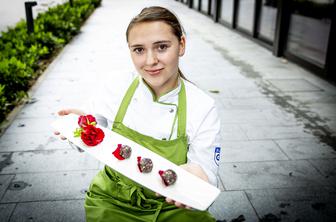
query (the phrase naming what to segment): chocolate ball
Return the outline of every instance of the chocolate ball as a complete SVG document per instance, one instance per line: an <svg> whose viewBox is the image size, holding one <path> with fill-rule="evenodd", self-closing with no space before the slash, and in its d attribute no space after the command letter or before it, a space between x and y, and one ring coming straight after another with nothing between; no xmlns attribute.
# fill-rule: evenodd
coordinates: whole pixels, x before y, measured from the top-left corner
<svg viewBox="0 0 336 222"><path fill-rule="evenodd" d="M177 178L177 175L173 170L169 169L165 171L159 171L159 173L165 185L168 186L172 185L176 182Z"/></svg>
<svg viewBox="0 0 336 222"><path fill-rule="evenodd" d="M130 157L132 152L132 148L130 146L126 145L122 145L120 149L120 156L121 156L125 159L129 158Z"/></svg>
<svg viewBox="0 0 336 222"><path fill-rule="evenodd" d="M138 157L138 165L140 172L147 173L151 172L153 168L153 164L152 160L148 158L144 158Z"/></svg>

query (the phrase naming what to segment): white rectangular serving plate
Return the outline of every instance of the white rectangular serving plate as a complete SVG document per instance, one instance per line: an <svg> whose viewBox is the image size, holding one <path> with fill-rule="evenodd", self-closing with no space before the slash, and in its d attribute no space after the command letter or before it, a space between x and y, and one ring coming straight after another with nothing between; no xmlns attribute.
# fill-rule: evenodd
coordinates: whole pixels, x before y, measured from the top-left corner
<svg viewBox="0 0 336 222"><path fill-rule="evenodd" d="M205 210L212 204L221 191L216 187L208 183L196 176L188 172L182 168L159 155L140 145L129 139L106 128L96 125L104 131L105 135L103 142L94 147L90 147L84 144L80 137L74 137L73 133L78 126L78 116L71 113L70 115L59 117L56 121L52 123L52 127L57 131L58 131L71 142L85 151L103 163L136 182L163 196L167 197L199 210ZM132 149L132 153L130 159L118 160L112 153L117 147L118 144L129 145ZM166 170L171 169L175 171L177 175L176 183L170 186L165 186L159 174L159 170ZM153 165L153 170L149 173L141 173L138 168L137 163L137 157L139 156L152 159Z"/></svg>

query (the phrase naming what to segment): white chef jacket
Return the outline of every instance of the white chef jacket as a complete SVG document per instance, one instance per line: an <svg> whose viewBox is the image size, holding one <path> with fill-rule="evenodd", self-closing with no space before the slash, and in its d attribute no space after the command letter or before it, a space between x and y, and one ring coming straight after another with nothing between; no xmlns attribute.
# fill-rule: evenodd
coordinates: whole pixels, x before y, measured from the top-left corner
<svg viewBox="0 0 336 222"><path fill-rule="evenodd" d="M124 125L145 135L158 139L166 140L175 139L177 135L177 116L178 96L181 86L180 81L184 81L185 85L187 102L186 125L186 131L188 142L187 163L194 163L200 165L207 175L210 183L217 186L217 175L220 153L220 121L215 104L214 100L190 82L180 79L178 87L159 98L155 101L152 92L140 77L139 85L134 94L130 103L123 121ZM117 113L122 100L128 88L137 74L123 75L113 79L112 81L103 83L91 101L90 107L87 113L96 116L98 123L111 128L115 117Z"/></svg>

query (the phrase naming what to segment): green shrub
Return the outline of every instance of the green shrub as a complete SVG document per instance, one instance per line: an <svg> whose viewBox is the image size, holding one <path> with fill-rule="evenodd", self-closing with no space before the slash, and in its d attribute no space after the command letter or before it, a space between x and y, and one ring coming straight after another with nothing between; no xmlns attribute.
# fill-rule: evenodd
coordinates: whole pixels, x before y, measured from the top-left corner
<svg viewBox="0 0 336 222"><path fill-rule="evenodd" d="M0 123L3 121L6 115L26 94L26 92L44 67L43 64L52 58L57 52L61 48L72 39L72 37L79 33L81 26L86 19L100 4L102 0L75 0L72 8L68 2L48 9L49 10L38 15L34 22L34 32L29 34L26 28L26 22L23 20L17 23L15 27L9 28L6 32L2 32L0 38Z"/></svg>
<svg viewBox="0 0 336 222"><path fill-rule="evenodd" d="M6 98L4 94L5 94L5 86L0 84L0 119L4 119L7 108L7 102Z"/></svg>

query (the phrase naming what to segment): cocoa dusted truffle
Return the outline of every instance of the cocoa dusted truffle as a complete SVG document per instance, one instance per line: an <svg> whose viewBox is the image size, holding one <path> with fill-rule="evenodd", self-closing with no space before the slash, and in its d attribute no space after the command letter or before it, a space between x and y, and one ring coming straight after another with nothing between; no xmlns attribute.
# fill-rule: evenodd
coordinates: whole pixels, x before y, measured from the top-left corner
<svg viewBox="0 0 336 222"><path fill-rule="evenodd" d="M120 149L120 157L121 155L124 159L128 159L131 155L132 151L132 148L130 146L126 145L122 145Z"/></svg>
<svg viewBox="0 0 336 222"><path fill-rule="evenodd" d="M126 145L118 144L118 146L114 152L113 153L113 154L117 159L122 160L127 159L131 156L132 150L130 146Z"/></svg>
<svg viewBox="0 0 336 222"><path fill-rule="evenodd" d="M165 171L161 170L160 169L159 173L165 185L168 186L172 185L176 182L177 178L177 175L173 170L169 169Z"/></svg>
<svg viewBox="0 0 336 222"><path fill-rule="evenodd" d="M151 159L147 158L141 158L140 156L138 157L137 158L138 163L138 167L140 171L140 172L144 173L148 173L152 171L153 167L153 163Z"/></svg>

